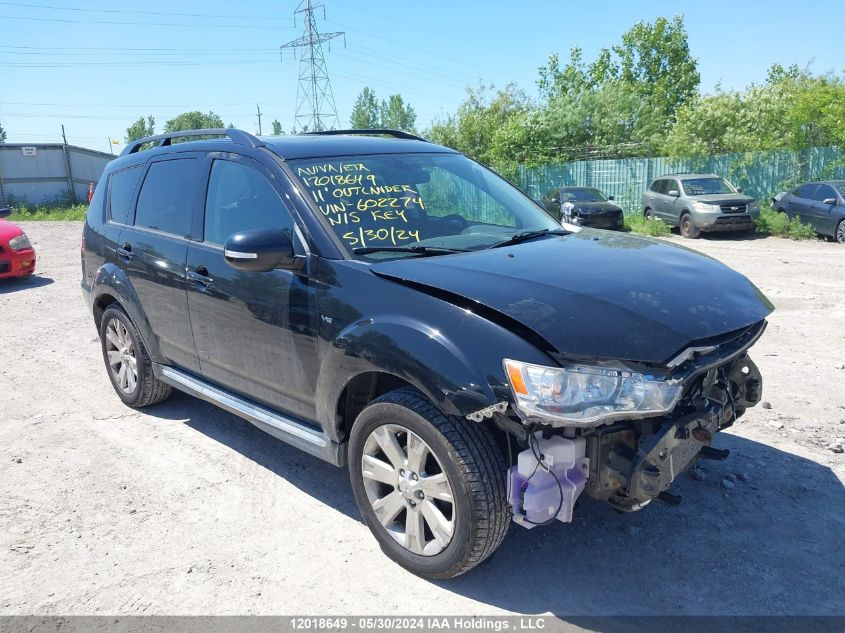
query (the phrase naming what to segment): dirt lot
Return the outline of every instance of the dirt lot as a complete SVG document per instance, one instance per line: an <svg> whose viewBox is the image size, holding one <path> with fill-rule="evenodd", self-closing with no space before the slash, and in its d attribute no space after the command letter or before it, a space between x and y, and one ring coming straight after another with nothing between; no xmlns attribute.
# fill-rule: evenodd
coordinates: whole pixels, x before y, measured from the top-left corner
<svg viewBox="0 0 845 633"><path fill-rule="evenodd" d="M279 443L237 418L182 394L142 414L124 407L112 391L103 366L94 328L79 291L79 223L34 223L25 226L39 251L38 275L25 283L0 283L0 614L445 614L552 613L562 616L617 614L844 614L845 455L827 447L845 435L845 247L823 242L802 243L773 238L750 240L711 238L685 243L746 273L777 306L768 330L751 354L765 376L764 398L772 408L757 407L716 442L733 450L729 461L708 463L702 482L685 475L674 489L685 501L676 508L659 505L632 515L621 515L587 499L571 525L558 524L529 532L514 525L498 555L477 570L452 582L428 582L407 574L384 557L358 517L346 473Z"/></svg>

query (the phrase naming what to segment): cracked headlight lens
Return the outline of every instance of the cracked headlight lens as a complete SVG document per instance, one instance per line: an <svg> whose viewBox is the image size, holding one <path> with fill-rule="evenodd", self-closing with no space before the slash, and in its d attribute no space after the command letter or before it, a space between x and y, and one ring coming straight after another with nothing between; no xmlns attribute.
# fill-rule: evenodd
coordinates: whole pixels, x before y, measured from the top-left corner
<svg viewBox="0 0 845 633"><path fill-rule="evenodd" d="M651 378L639 373L607 367L572 365L564 367L548 367L505 359L503 364L520 413L526 418L540 418L557 426L590 426L622 418L639 418L667 413L673 409L681 395L682 385Z"/></svg>

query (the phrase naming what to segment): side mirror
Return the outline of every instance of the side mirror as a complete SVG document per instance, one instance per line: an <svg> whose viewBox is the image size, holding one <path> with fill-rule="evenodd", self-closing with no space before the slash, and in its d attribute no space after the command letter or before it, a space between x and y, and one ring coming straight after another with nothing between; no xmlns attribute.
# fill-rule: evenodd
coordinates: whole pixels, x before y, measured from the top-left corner
<svg viewBox="0 0 845 633"><path fill-rule="evenodd" d="M610 201L614 201L615 199L616 198L612 195L611 195L606 198Z"/></svg>
<svg viewBox="0 0 845 633"><path fill-rule="evenodd" d="M298 268L300 261L296 258L292 240L287 232L277 229L254 229L233 234L227 238L224 248L224 260L235 269L256 272L267 272L276 268L293 269Z"/></svg>
<svg viewBox="0 0 845 633"><path fill-rule="evenodd" d="M12 212L10 208L8 207L0 207L0 218L4 218L9 216Z"/></svg>
<svg viewBox="0 0 845 633"><path fill-rule="evenodd" d="M741 187L737 187L736 190L739 193L743 193L743 189Z"/></svg>
<svg viewBox="0 0 845 633"><path fill-rule="evenodd" d="M676 189L672 189L667 192L667 196L668 195L672 197L679 197L679 191Z"/></svg>
<svg viewBox="0 0 845 633"><path fill-rule="evenodd" d="M836 205L838 201L834 198L828 198L823 200L823 204L826 205ZM0 213L2 212L1 210Z"/></svg>

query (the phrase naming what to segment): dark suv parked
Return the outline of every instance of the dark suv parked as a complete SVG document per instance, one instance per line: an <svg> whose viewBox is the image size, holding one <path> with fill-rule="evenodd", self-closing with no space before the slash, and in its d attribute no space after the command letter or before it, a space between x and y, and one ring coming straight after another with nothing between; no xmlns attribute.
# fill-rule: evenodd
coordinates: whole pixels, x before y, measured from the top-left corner
<svg viewBox="0 0 845 633"><path fill-rule="evenodd" d="M586 229L564 230L527 196L493 173L459 153L401 132L373 131L258 138L237 130L203 130L174 136L214 138L175 143L172 135L136 140L106 168L89 209L82 242L82 286L100 335L106 370L119 397L131 407L160 403L176 388L220 406L279 438L338 466L347 464L359 511L386 553L404 567L427 577L447 578L465 572L497 550L512 519L526 527L569 520L581 492L623 511L636 511L652 501L679 502L666 489L696 458L724 458L727 452L710 447L714 436L761 399L761 375L745 353L763 332L772 305L747 279L714 260L661 241Z"/></svg>

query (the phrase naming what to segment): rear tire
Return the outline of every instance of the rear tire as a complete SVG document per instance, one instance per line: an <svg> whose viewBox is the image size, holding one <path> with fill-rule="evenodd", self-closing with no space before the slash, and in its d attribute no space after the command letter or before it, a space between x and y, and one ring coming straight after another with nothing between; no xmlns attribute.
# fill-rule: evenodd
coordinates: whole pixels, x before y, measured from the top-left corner
<svg viewBox="0 0 845 633"><path fill-rule="evenodd" d="M644 217L649 220L653 220L657 218L656 217L652 209L648 208L647 207L644 211Z"/></svg>
<svg viewBox="0 0 845 633"><path fill-rule="evenodd" d="M432 579L447 579L462 574L488 558L500 546L510 524L510 514L506 500L506 463L501 449L487 426L444 415L414 389L401 389L381 396L364 409L355 421L349 439L349 471L355 499L364 520L387 556L412 573Z"/></svg>
<svg viewBox="0 0 845 633"><path fill-rule="evenodd" d="M169 397L172 392L172 388L155 377L148 351L138 331L124 310L117 304L113 304L104 311L100 325L101 348L108 375L117 394L126 405L135 408L140 408L159 403Z"/></svg>
<svg viewBox="0 0 845 633"><path fill-rule="evenodd" d="M679 229L681 236L687 239L697 239L700 235L700 230L696 226L692 217L689 213L683 213L680 219L679 225Z"/></svg>

